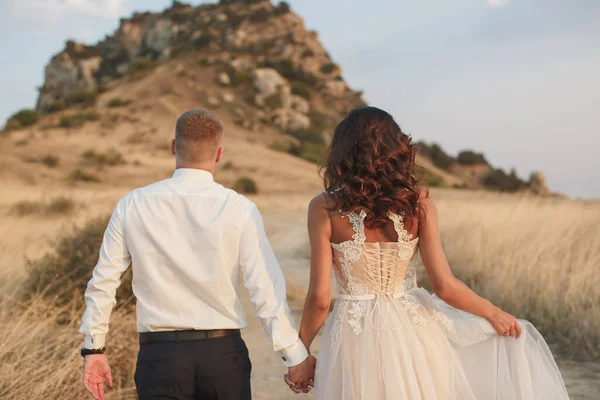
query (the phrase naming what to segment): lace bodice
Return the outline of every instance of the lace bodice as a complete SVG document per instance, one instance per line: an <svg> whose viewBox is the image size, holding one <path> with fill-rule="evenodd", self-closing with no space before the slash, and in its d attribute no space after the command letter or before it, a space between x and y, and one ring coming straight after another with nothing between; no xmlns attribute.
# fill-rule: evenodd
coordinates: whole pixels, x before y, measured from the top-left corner
<svg viewBox="0 0 600 400"><path fill-rule="evenodd" d="M389 218L393 221L398 237L398 242L385 242L367 243L364 228L365 210L359 213L353 212L341 214L348 218L354 230L353 239L338 244L332 243L335 269L338 286L338 294L343 295L360 296L369 295L399 297L412 288L416 287L415 266L412 262L417 249L418 238L413 238L404 227L402 215L390 213Z"/></svg>

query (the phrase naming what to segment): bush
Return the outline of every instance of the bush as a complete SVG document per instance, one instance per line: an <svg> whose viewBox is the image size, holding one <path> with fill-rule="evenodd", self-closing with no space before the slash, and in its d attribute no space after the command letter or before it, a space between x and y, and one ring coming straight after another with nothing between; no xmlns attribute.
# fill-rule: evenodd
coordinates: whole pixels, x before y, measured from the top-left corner
<svg viewBox="0 0 600 400"><path fill-rule="evenodd" d="M7 131L19 129L23 127L32 125L36 123L38 119L38 114L36 110L30 109L22 109L10 116L7 121L5 127Z"/></svg>
<svg viewBox="0 0 600 400"><path fill-rule="evenodd" d="M526 183L519 178L513 169L510 174L506 174L502 169L495 169L490 171L483 181L484 185L488 188L492 190L497 190L503 192L514 192L518 191L523 188L526 187Z"/></svg>
<svg viewBox="0 0 600 400"><path fill-rule="evenodd" d="M311 86L305 83L297 81L291 83L291 90L293 94L300 96L308 100L310 100L312 96L313 92Z"/></svg>
<svg viewBox="0 0 600 400"><path fill-rule="evenodd" d="M470 150L464 150L459 153L457 157L457 162L464 165L473 165L480 164L489 165L489 164L482 153L477 153Z"/></svg>
<svg viewBox="0 0 600 400"><path fill-rule="evenodd" d="M289 148L290 147L283 144L280 142L273 142L270 146L269 144L269 149L281 152L288 152Z"/></svg>
<svg viewBox="0 0 600 400"><path fill-rule="evenodd" d="M236 71L230 75L232 82L233 85L236 86L244 84L249 82L250 80L250 76L251 70L242 69Z"/></svg>
<svg viewBox="0 0 600 400"><path fill-rule="evenodd" d="M112 98L107 104L107 106L112 108L117 107L126 106L132 103L132 101L130 100L126 100L119 98Z"/></svg>
<svg viewBox="0 0 600 400"><path fill-rule="evenodd" d="M206 47L210 44L211 40L211 39L210 35L204 34L202 34L202 35L192 41L191 44L195 49L202 49Z"/></svg>
<svg viewBox="0 0 600 400"><path fill-rule="evenodd" d="M291 60L287 59L286 60L272 61L267 61L263 64L261 66L272 68L278 71L282 76L291 81L298 81L303 82L309 85L313 86L317 84L319 80L316 76L308 72L303 71L300 67L297 68Z"/></svg>
<svg viewBox="0 0 600 400"><path fill-rule="evenodd" d="M271 12L265 8L259 8L249 15L249 20L254 23L259 23L267 21L271 16Z"/></svg>
<svg viewBox="0 0 600 400"><path fill-rule="evenodd" d="M329 74L331 73L338 68L336 64L334 63L330 63L323 65L320 69L321 72L325 74Z"/></svg>
<svg viewBox="0 0 600 400"><path fill-rule="evenodd" d="M125 162L121 154L113 150L110 150L106 153L98 153L93 150L88 150L82 154L82 158L89 164L97 166L114 166L126 163Z"/></svg>
<svg viewBox="0 0 600 400"><path fill-rule="evenodd" d="M85 170L78 168L72 172L70 176L71 180L74 182L80 181L85 182L92 183L96 183L100 182L100 178L95 175L85 171Z"/></svg>
<svg viewBox="0 0 600 400"><path fill-rule="evenodd" d="M90 121L95 121L100 118L99 114L95 112L88 112L86 113L81 113L73 115L67 116L63 116L59 122L59 126L65 128L69 128L78 127L82 126L85 122Z"/></svg>
<svg viewBox="0 0 600 400"><path fill-rule="evenodd" d="M310 49L305 49L301 54L301 58L305 58L312 57L315 55L314 51L313 51Z"/></svg>
<svg viewBox="0 0 600 400"><path fill-rule="evenodd" d="M443 150L438 144L434 143L430 146L423 142L417 143L418 148L418 152L422 155L428 157L432 161L434 165L445 170L449 169L453 163L454 159L446 153Z"/></svg>
<svg viewBox="0 0 600 400"><path fill-rule="evenodd" d="M429 170L425 169L423 173L423 175L422 179L426 182L429 187L438 187L442 186L444 182L442 177L436 174Z"/></svg>
<svg viewBox="0 0 600 400"><path fill-rule="evenodd" d="M135 59L129 64L129 72L136 72L143 71L151 69L154 65L152 60L148 57L139 57Z"/></svg>
<svg viewBox="0 0 600 400"><path fill-rule="evenodd" d="M306 142L308 143L303 143L297 151L297 156L307 161L317 164L322 164L325 160L325 148L322 144Z"/></svg>
<svg viewBox="0 0 600 400"><path fill-rule="evenodd" d="M290 5L285 1L282 1L276 6L275 11L276 15L279 15L287 13L291 11Z"/></svg>
<svg viewBox="0 0 600 400"><path fill-rule="evenodd" d="M58 197L47 203L36 201L22 201L18 202L12 206L11 211L14 214L18 216L22 216L34 214L47 215L69 214L75 208L75 204L71 199L64 197Z"/></svg>
<svg viewBox="0 0 600 400"><path fill-rule="evenodd" d="M233 186L233 190L239 193L244 194L258 194L258 188L256 182L252 178L246 177L241 177L236 180Z"/></svg>
<svg viewBox="0 0 600 400"><path fill-rule="evenodd" d="M52 113L61 111L65 109L66 107L65 102L61 100L58 100L54 102L45 110L49 113Z"/></svg>
<svg viewBox="0 0 600 400"><path fill-rule="evenodd" d="M95 89L87 89L71 94L65 98L64 103L67 106L77 105L90 106L94 105L97 101L98 93Z"/></svg>
<svg viewBox="0 0 600 400"><path fill-rule="evenodd" d="M108 219L104 218L93 220L87 223L83 228L75 230L58 241L53 251L47 254L39 260L29 263L27 267L29 274L23 285L23 298L28 299L40 294L52 305L61 306L69 304L75 299L80 303L88 281L91 277L93 269L97 262L99 253ZM131 281L131 269L122 278L122 283L117 291L117 298L121 301L117 304L121 306L123 301L132 298Z"/></svg>
<svg viewBox="0 0 600 400"><path fill-rule="evenodd" d="M234 168L234 166L232 162L230 161L228 161L224 163L222 167L222 170L230 170Z"/></svg>
<svg viewBox="0 0 600 400"><path fill-rule="evenodd" d="M40 161L41 163L50 168L53 168L59 165L59 159L58 157L51 154L47 154L47 155L41 158Z"/></svg>

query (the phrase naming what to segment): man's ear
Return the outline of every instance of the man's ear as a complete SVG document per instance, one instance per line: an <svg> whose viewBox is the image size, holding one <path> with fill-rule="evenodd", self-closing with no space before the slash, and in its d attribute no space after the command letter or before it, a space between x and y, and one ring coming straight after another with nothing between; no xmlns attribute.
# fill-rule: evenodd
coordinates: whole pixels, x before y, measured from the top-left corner
<svg viewBox="0 0 600 400"><path fill-rule="evenodd" d="M222 157L223 152L223 148L221 145L218 150L216 156L215 162L218 163L220 162Z"/></svg>
<svg viewBox="0 0 600 400"><path fill-rule="evenodd" d="M171 142L171 152L173 155L177 155L176 154L175 139L172 139Z"/></svg>

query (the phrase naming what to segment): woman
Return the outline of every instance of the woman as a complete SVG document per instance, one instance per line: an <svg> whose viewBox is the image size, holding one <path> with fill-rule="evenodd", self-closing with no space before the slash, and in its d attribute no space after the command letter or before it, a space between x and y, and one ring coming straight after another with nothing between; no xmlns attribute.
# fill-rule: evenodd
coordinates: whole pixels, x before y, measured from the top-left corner
<svg viewBox="0 0 600 400"><path fill-rule="evenodd" d="M372 107L353 110L336 128L324 173L326 192L314 198L309 207L308 225L311 247L311 277L299 336L308 349L329 313L331 271L335 273L337 284L335 307L325 325L319 349L313 398L330 400L433 399L481 400L494 399L569 399L562 378L544 339L529 322L515 318L476 294L454 276L449 267L440 242L437 211L432 198L418 186L415 162L416 147L388 113ZM435 296L416 286L414 260L418 249Z"/></svg>

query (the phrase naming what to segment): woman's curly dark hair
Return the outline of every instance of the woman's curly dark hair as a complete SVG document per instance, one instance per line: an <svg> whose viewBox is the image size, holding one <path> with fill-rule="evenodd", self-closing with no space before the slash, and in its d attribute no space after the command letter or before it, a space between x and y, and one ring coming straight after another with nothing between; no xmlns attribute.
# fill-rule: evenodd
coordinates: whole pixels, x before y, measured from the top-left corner
<svg viewBox="0 0 600 400"><path fill-rule="evenodd" d="M421 169L415 163L416 145L412 143L410 136L405 134L389 113L374 107L364 107L353 110L335 129L326 163L323 167L325 190L334 194L336 204L329 211L340 210L344 212L361 209L367 213L365 224L371 228L382 226L389 221L388 212L401 213L407 218L416 218L419 222L423 219L425 210L419 201L420 194L419 180L416 173Z"/></svg>

